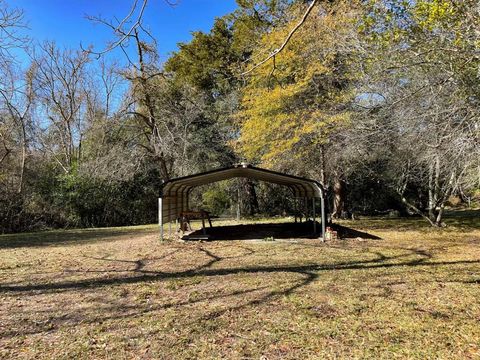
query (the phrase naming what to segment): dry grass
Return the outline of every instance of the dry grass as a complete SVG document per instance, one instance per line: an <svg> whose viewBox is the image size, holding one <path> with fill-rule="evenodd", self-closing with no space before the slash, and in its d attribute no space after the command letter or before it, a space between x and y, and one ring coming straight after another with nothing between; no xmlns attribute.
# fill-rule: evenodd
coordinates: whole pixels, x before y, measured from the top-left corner
<svg viewBox="0 0 480 360"><path fill-rule="evenodd" d="M342 224L378 236L381 240L350 240L324 244L315 240L281 241L169 242L159 243L155 227L145 227L53 232L0 237L0 357L41 359L62 358L138 358L183 359L208 358L261 359L344 358L480 358L480 233L478 217L458 216L450 220L454 226L434 231L413 220L362 220Z"/></svg>

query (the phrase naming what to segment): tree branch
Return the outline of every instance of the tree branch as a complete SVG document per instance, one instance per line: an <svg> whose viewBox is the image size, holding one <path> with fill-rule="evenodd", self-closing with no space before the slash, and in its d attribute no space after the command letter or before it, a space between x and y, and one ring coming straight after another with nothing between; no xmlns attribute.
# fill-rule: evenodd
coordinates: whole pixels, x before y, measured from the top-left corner
<svg viewBox="0 0 480 360"><path fill-rule="evenodd" d="M132 26L126 32L122 29L125 24L133 15L138 6L138 0L135 0L130 11L126 17L119 22L118 26L114 27L114 33L121 35L118 39L109 45L104 49L98 52L94 51L90 49L85 49L81 46L83 51L87 52L87 53L96 55L99 57L104 54L113 50L118 47L126 41L133 32L136 29L141 26L141 22L148 0L143 0L139 10L139 14L136 20ZM90 20L105 23L105 21L101 21L101 18L90 17L86 17Z"/></svg>
<svg viewBox="0 0 480 360"><path fill-rule="evenodd" d="M297 24L290 32L280 47L274 50L268 57L261 61L245 72L241 73L241 77L248 74L274 57L278 54L284 49L295 33L302 25L305 21L314 7L318 0L313 0L308 7L300 21Z"/></svg>

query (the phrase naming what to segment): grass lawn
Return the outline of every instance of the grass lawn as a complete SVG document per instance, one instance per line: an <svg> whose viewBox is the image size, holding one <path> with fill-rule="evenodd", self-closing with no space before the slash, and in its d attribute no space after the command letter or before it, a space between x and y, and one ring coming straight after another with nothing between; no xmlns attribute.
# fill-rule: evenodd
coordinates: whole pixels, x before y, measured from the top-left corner
<svg viewBox="0 0 480 360"><path fill-rule="evenodd" d="M0 236L0 358L50 359L54 358L165 359L225 358L242 359L373 358L419 358L466 359L480 358L480 221L478 212L452 214L447 221L451 226L438 230L429 229L421 220L369 219L341 224L380 237L375 240L346 240L327 243L306 239L284 241L159 242L155 226L46 232L42 233Z"/></svg>

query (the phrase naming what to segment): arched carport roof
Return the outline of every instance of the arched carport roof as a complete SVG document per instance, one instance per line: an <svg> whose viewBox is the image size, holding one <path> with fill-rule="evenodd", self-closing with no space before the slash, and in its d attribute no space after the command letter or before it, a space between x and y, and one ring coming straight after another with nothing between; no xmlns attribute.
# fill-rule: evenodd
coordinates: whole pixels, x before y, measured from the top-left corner
<svg viewBox="0 0 480 360"><path fill-rule="evenodd" d="M253 179L283 185L291 188L296 197L317 198L321 198L323 194L322 186L317 181L301 177L295 176L260 168L245 164L239 164L231 167L223 168L169 180L163 184L162 196L177 196L188 192L195 187L211 183L238 177Z"/></svg>
<svg viewBox="0 0 480 360"><path fill-rule="evenodd" d="M312 199L321 198L322 233L322 237L324 232L325 220L323 194L323 189L320 183L314 180L260 168L254 167L248 164L243 163L230 167L217 169L210 171L172 179L163 184L161 194L159 200L159 223L163 233L163 224L173 221L179 218L181 213L189 209L189 203L188 199L190 191L194 188L203 185L238 177L253 179L277 184L285 186L291 189L295 197L299 197Z"/></svg>

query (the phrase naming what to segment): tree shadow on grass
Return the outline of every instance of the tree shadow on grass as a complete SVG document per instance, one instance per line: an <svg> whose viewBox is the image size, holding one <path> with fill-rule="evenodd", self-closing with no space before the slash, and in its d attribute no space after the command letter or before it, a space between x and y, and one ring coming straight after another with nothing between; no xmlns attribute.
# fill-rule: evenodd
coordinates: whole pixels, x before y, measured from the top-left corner
<svg viewBox="0 0 480 360"><path fill-rule="evenodd" d="M230 306L230 300L225 302L225 306L220 309L208 310L199 316L192 316L192 326L200 321L209 321L229 312L235 311L269 302L273 299L289 295L319 279L321 273L326 271L363 270L370 270L399 267L435 267L468 264L479 264L480 260L434 261L433 255L424 249L402 248L403 253L388 256L379 251L367 251L374 257L366 260L298 265L271 265L216 268L224 261L240 259L257 254L256 249L241 245L242 252L238 255L222 256L215 253L215 249L208 249L202 246L197 246L196 251L207 258L199 265L183 271L164 272L146 270L149 261L155 261L161 258L141 259L129 261L127 265L135 265L134 269L129 271L135 275L124 276L116 275L112 278L112 271L106 269L107 277L24 285L0 285L0 294L18 296L45 294L54 294L67 291L88 290L110 286L149 283L174 279L178 280L195 277L215 278L238 274L277 276L288 273L296 277L291 281L283 282L280 288L263 284L248 288L218 293L201 293L197 298L177 301L170 301L160 304L147 305L112 303L109 308L101 307L102 311L92 314L79 314L75 313L63 315L51 314L47 322L28 327L20 331L14 329L2 334L3 337L16 336L20 333L24 335L51 331L52 326L75 326L81 317L82 323L102 323L103 321L142 316L148 313L203 302L222 299L235 299ZM94 259L107 262L116 261L123 263L127 261L102 258ZM163 258L173 255L177 250L165 254Z"/></svg>
<svg viewBox="0 0 480 360"><path fill-rule="evenodd" d="M14 329L10 329L0 333L0 338L6 338L20 336L32 335L47 332L52 330L52 324L61 325L71 323L74 327L79 321L83 324L89 324L102 323L111 320L118 320L124 318L136 317L157 311L167 310L172 308L184 306L190 306L199 303L239 296L243 297L246 295L267 289L267 285L248 289L234 291L223 294L213 294L205 295L193 300L167 302L163 304L146 306L146 307L138 306L138 304L126 305L119 306L113 303L110 309L116 311L115 315L106 316L104 315L95 316L89 319L81 318L80 314L75 313L72 315L51 315L47 311L48 321L40 322L29 324L28 328L20 332ZM39 311L33 311L34 315L38 315ZM120 310L120 314L116 313ZM22 313L25 314L25 309Z"/></svg>
<svg viewBox="0 0 480 360"><path fill-rule="evenodd" d="M376 257L370 260L340 262L329 264L285 265L216 268L212 270L211 266L224 260L242 257L242 255L231 257L221 257L207 250L200 247L199 251L207 255L209 259L206 263L189 270L170 272L166 272L140 269L134 272L135 276L119 276L113 277L54 282L38 284L18 285L0 285L0 293L46 292L58 292L86 288L92 289L115 285L128 284L186 278L198 276L213 277L239 274L280 273L297 273L303 277L311 273L319 273L323 271L337 271L358 269L362 270L401 267L414 267L418 266L429 267L468 264L479 264L480 260L433 261L432 256L423 250L411 249L406 249L406 253L394 256L387 256L378 252L372 252ZM417 256L415 260L400 261L408 256ZM134 263L142 263L142 260L138 260ZM112 261L111 258L105 261Z"/></svg>
<svg viewBox="0 0 480 360"><path fill-rule="evenodd" d="M0 249L32 247L61 246L77 243L92 243L102 241L109 241L124 240L124 237L154 234L154 230L139 229L125 227L127 228L107 228L85 229L63 230L57 230L29 233L12 234L0 235Z"/></svg>

